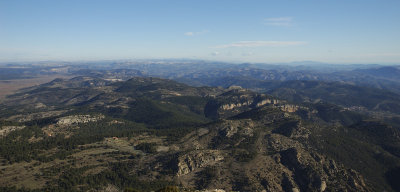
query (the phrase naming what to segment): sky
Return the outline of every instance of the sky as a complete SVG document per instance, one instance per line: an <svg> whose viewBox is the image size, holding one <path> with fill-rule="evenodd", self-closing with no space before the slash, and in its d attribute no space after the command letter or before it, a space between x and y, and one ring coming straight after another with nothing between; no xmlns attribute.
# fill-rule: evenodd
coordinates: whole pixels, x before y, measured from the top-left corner
<svg viewBox="0 0 400 192"><path fill-rule="evenodd" d="M400 0L220 0L144 0L140 1L100 0L0 0L0 62L60 60L65 61L93 60L146 59L159 59L174 58L199 59L234 62L251 62L274 63L300 61L315 61L333 63L357 63L400 64Z"/></svg>

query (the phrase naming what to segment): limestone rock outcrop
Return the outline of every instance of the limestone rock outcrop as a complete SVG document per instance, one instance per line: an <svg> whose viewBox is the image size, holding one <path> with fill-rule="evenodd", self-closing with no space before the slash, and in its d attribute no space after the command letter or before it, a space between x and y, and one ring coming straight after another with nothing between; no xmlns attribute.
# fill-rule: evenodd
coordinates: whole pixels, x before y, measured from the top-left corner
<svg viewBox="0 0 400 192"><path fill-rule="evenodd" d="M193 171L198 168L206 167L207 166L214 165L220 161L222 161L224 158L220 151L216 150L204 150L200 151L194 151L186 154L178 158L178 167L177 176L179 176L187 174Z"/></svg>

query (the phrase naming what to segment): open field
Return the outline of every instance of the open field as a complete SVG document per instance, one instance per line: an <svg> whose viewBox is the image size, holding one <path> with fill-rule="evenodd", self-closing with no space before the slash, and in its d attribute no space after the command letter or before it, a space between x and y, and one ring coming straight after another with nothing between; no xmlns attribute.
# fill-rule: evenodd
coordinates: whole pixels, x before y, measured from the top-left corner
<svg viewBox="0 0 400 192"><path fill-rule="evenodd" d="M35 78L27 79L6 80L0 80L0 100L4 99L6 96L15 93L20 89L34 86L49 82L57 78L71 78L74 76L54 75L47 75L45 76L40 76Z"/></svg>

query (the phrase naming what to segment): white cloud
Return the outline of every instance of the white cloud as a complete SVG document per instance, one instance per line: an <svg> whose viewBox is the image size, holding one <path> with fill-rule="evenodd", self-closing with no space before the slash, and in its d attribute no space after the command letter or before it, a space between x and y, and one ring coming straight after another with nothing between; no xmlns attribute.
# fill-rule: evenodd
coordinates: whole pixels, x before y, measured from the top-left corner
<svg viewBox="0 0 400 192"><path fill-rule="evenodd" d="M184 34L184 35L189 36L193 36L194 34L194 32L187 32L185 33Z"/></svg>
<svg viewBox="0 0 400 192"><path fill-rule="evenodd" d="M216 56L220 54L220 53L216 51L216 52L211 53L212 56Z"/></svg>
<svg viewBox="0 0 400 192"><path fill-rule="evenodd" d="M265 19L265 23L266 25L277 26L287 26L285 27L292 26L293 24L293 18L291 17L278 17L274 18L267 18Z"/></svg>
<svg viewBox="0 0 400 192"><path fill-rule="evenodd" d="M274 47L289 46L302 45L307 43L303 41L240 41L238 42L234 42L234 43L216 46L215 48L221 48L240 47Z"/></svg>
<svg viewBox="0 0 400 192"><path fill-rule="evenodd" d="M209 32L208 30L201 30L203 31L193 32L185 32L184 35L186 36L190 36L201 35L206 33L210 33Z"/></svg>

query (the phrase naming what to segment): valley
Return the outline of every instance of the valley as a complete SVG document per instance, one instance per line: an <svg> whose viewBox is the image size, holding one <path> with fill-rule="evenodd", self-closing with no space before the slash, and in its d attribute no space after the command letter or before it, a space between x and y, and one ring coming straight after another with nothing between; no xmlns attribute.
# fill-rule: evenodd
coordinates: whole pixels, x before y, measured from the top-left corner
<svg viewBox="0 0 400 192"><path fill-rule="evenodd" d="M0 91L1 89L0 96L0 100L4 99L7 95L10 95L15 93L20 89L26 88L39 85L45 83L49 82L57 78L71 78L72 76L52 75L41 76L33 78L25 79L16 79L4 80L0 80Z"/></svg>

